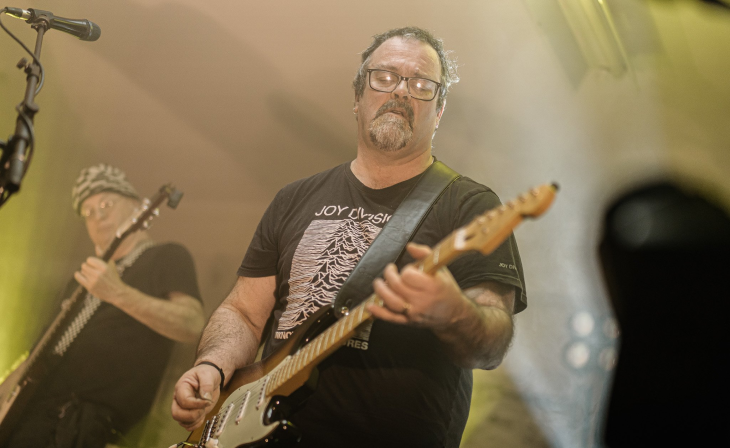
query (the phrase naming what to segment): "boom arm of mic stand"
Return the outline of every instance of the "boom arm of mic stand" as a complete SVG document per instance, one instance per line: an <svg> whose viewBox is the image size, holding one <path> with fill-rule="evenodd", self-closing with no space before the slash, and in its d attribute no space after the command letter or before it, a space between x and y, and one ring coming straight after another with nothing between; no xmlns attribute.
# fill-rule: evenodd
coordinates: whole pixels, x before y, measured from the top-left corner
<svg viewBox="0 0 730 448"><path fill-rule="evenodd" d="M41 48L43 37L48 28L48 22L40 21L32 26L38 32L35 48L35 58L27 65L19 64L19 68L24 68L27 75L27 85L24 100L17 108L18 116L16 123L15 133L3 147L2 162L0 166L0 207L14 193L20 189L21 182L27 170L34 143L34 137L32 128L34 116L40 110L34 102L35 92L40 76L40 67L35 61L40 58Z"/></svg>

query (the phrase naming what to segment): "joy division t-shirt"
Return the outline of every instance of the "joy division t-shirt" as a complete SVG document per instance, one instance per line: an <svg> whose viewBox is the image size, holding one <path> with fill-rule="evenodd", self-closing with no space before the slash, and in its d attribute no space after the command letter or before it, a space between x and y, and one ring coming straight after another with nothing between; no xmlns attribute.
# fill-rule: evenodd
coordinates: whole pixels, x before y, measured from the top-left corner
<svg viewBox="0 0 730 448"><path fill-rule="evenodd" d="M445 348L430 330L377 321L367 325L341 348L319 365L319 380L315 391L290 419L302 429L304 446L458 446L468 414L472 383L471 371L456 366L449 359ZM288 185L278 193L263 216L238 272L240 276L255 277L276 276L276 303L270 332L265 335L265 356L276 350L310 316L322 307L331 304L339 289L362 256L421 176L416 177L383 189L369 189L354 176L348 163ZM432 247L454 230L468 223L478 215L501 204L492 190L463 176L455 182L434 205L412 241ZM487 281L496 281L513 286L517 289L514 313L520 312L527 306L521 262L514 236L510 237L489 256L471 252L451 263L449 268L462 290ZM413 260L405 253L396 263L400 269Z"/></svg>

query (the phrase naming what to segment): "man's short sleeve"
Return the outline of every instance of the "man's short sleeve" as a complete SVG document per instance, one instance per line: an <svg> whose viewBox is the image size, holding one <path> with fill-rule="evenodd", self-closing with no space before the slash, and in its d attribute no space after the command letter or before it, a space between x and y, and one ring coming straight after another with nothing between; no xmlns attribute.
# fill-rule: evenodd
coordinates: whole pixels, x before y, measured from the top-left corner
<svg viewBox="0 0 730 448"><path fill-rule="evenodd" d="M488 280L511 285L517 288L514 310L515 314L525 309L527 304L526 290L524 284L524 275L520 256L514 234L510 234L508 238L490 254L485 256L480 253L470 253L452 263L449 268L457 279L461 288L466 289ZM463 202L459 210L458 218L454 224L456 228L465 226L479 215L501 204L495 193L490 190L474 194Z"/></svg>
<svg viewBox="0 0 730 448"><path fill-rule="evenodd" d="M186 248L178 244L168 244L163 246L164 252L159 253L162 259L159 260L160 268L157 277L156 289L160 290L162 296L167 297L169 293L174 291L184 293L201 301L201 296L195 271L194 262L191 255Z"/></svg>
<svg viewBox="0 0 730 448"><path fill-rule="evenodd" d="M271 276L277 274L278 255L277 232L277 228L279 204L282 199L282 192L280 191L267 209L258 225L255 233L242 262L238 270L238 275L255 278Z"/></svg>
<svg viewBox="0 0 730 448"><path fill-rule="evenodd" d="M417 233L414 242L433 246L455 230L468 224L479 215L502 204L493 191L467 178L462 178L454 184L435 205L431 213ZM495 281L517 287L514 310L515 314L525 309L527 302L522 265L514 235L511 236L489 255L485 256L478 252L470 252L457 259L448 266L461 289L467 289L487 281ZM403 263L411 261L410 257L404 257Z"/></svg>

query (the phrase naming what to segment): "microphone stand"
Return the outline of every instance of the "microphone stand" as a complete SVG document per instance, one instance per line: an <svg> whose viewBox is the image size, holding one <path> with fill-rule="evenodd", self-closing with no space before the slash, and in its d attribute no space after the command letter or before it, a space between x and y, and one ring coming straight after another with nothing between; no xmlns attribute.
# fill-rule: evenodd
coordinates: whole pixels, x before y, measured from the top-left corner
<svg viewBox="0 0 730 448"><path fill-rule="evenodd" d="M34 143L33 118L40 108L33 102L40 76L40 67L36 61L40 59L41 47L44 34L49 28L49 23L45 20L40 20L31 25L37 32L37 38L34 53L35 57L29 64L24 57L16 66L24 70L27 75L27 84L24 100L15 108L18 112L18 117L16 121L15 134L11 136L7 143L0 141L0 147L2 154L0 161L0 207L4 204L12 194L20 190L21 182L28 168L32 154Z"/></svg>

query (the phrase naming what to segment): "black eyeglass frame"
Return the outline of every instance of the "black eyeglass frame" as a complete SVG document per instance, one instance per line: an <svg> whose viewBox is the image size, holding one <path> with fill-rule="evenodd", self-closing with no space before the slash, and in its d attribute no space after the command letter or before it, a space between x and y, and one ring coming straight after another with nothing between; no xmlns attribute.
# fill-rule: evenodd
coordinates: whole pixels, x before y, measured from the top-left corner
<svg viewBox="0 0 730 448"><path fill-rule="evenodd" d="M422 101L432 101L440 93L443 83L437 82L433 80L427 78L419 77L406 77L402 76L395 72L389 70L379 69L366 69L368 76L368 84L370 88L378 92L391 93L399 86L402 80L406 80L406 87L408 92L411 97L417 100ZM434 91L434 96L429 99L424 99L418 98L412 95L410 91L409 80L412 79L419 79L435 83L437 87ZM373 71L378 71L390 73L398 77L398 81L394 85L393 90L383 90L377 89L372 86L371 79L371 75Z"/></svg>

